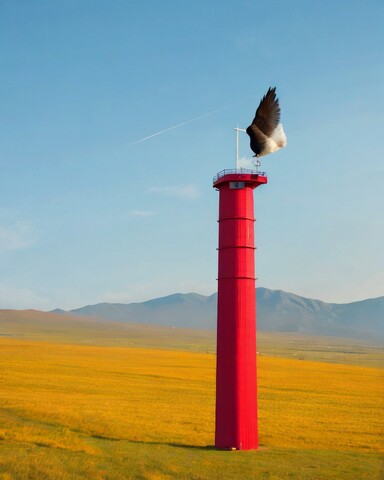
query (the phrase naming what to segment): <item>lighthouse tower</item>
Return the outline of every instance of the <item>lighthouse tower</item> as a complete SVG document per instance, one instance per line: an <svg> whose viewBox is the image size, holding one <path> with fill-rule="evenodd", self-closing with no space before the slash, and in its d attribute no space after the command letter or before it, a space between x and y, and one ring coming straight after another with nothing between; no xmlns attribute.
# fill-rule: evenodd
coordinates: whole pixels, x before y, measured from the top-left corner
<svg viewBox="0 0 384 480"><path fill-rule="evenodd" d="M249 450L258 448L257 401L256 356L256 319L254 217L253 190L260 185L268 183L266 175L257 171L236 169L222 171L214 178L213 185L219 192L218 294L217 327L216 411L215 447L222 449L230 449Z"/></svg>

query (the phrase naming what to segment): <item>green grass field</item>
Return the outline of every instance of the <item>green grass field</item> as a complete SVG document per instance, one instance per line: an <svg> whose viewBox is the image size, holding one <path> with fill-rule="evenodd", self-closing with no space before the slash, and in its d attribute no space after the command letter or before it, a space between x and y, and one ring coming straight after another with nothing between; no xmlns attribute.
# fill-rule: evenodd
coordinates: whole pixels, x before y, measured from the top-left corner
<svg viewBox="0 0 384 480"><path fill-rule="evenodd" d="M0 322L0 385L0 479L12 480L79 479L282 479L332 479L381 480L384 476L383 462L384 444L382 349L339 339L319 339L269 334L259 337L259 412L261 449L250 452L225 452L213 450L215 356L212 352L212 336L203 332L188 333L160 329L154 339L149 330L143 332L137 326L132 334L127 326L123 337L117 326L91 326L70 336L73 325L57 323L52 329L25 314L22 320L30 326L20 331L22 322Z"/></svg>

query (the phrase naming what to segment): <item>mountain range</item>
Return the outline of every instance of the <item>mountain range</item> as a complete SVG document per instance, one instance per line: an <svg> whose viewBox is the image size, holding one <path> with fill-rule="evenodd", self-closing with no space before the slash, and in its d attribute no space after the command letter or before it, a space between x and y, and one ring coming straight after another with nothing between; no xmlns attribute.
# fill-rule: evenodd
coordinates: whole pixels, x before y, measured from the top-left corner
<svg viewBox="0 0 384 480"><path fill-rule="evenodd" d="M328 303L318 300L305 298L291 293L259 287L256 291L257 299L257 327L259 331L286 332L305 334L344 337L384 342L384 297L381 297L343 304ZM194 293L183 294L177 293L167 296L150 300L140 303L123 304L119 303L102 303L91 305L68 311L57 309L53 313L64 313L84 317L92 317L117 322L126 322L194 329L205 329L212 330L216 328L216 316L217 294L206 296Z"/></svg>

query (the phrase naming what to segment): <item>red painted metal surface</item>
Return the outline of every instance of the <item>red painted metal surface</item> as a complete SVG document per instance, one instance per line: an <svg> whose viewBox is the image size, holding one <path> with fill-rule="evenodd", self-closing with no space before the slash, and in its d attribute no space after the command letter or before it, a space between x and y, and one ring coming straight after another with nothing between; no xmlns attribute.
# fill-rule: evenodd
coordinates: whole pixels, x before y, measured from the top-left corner
<svg viewBox="0 0 384 480"><path fill-rule="evenodd" d="M219 208L218 302L217 321L216 414L215 447L223 449L232 449L249 450L258 448L257 400L256 353L256 321L254 220L253 190L260 185L268 182L265 174L224 173L215 177L213 186L220 191Z"/></svg>

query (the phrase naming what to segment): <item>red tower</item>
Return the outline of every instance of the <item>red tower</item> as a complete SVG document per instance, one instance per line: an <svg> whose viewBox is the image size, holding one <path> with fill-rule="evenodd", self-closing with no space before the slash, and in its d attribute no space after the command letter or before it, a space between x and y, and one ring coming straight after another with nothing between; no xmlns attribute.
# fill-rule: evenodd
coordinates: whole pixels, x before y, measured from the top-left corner
<svg viewBox="0 0 384 480"><path fill-rule="evenodd" d="M254 223L253 190L260 185L268 183L265 173L242 170L223 170L214 179L212 186L220 191L219 210L218 284L217 339L216 400L216 418L215 447L225 449L249 450L258 448L256 356L256 307L255 288Z"/></svg>

